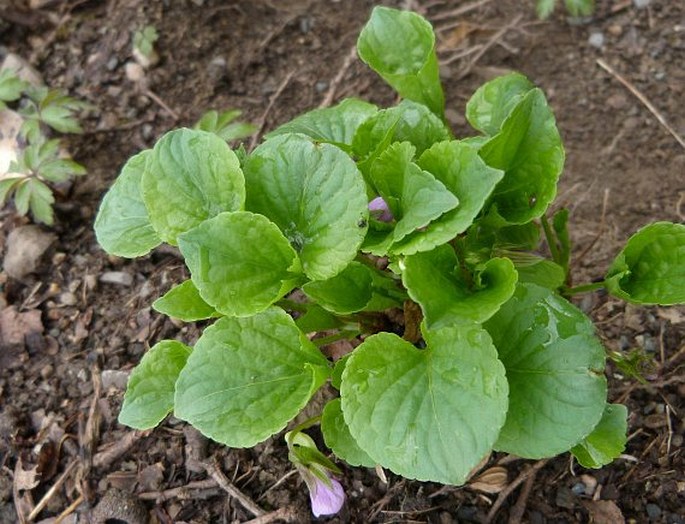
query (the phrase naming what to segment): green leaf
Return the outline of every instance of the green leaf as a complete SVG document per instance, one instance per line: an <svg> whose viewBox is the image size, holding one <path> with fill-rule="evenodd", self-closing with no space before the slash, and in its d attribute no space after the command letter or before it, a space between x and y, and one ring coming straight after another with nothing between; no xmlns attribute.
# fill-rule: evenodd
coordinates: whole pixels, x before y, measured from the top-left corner
<svg viewBox="0 0 685 524"><path fill-rule="evenodd" d="M564 0L565 6L570 15L576 17L591 16L594 11L594 0Z"/></svg>
<svg viewBox="0 0 685 524"><path fill-rule="evenodd" d="M519 73L511 73L496 78L479 87L468 102L466 108L466 117L471 126L487 135L496 135L500 130L502 124L526 93L533 89L534 85L524 76Z"/></svg>
<svg viewBox="0 0 685 524"><path fill-rule="evenodd" d="M430 108L435 115L442 118L444 110L444 96L440 82L438 62L435 49L435 37L431 25L422 17L416 13L377 6L372 12L370 19L362 30L357 42L357 48L360 58L376 72L403 97L420 103Z"/></svg>
<svg viewBox="0 0 685 524"><path fill-rule="evenodd" d="M244 165L247 188L247 208L251 211L263 214L277 225L299 254L305 274L312 280L324 280L334 276L345 268L355 257L367 230L368 208L365 183L362 176L348 155L330 144L314 143L304 135L289 134L277 136L263 143L250 154Z"/></svg>
<svg viewBox="0 0 685 524"><path fill-rule="evenodd" d="M205 220L226 211L237 211L243 209L245 197L244 181L238 159L225 142L213 134L197 130L179 129L165 134L156 144L147 162L142 180L142 195L153 226L162 240L176 246L178 235L196 226Z"/></svg>
<svg viewBox="0 0 685 524"><path fill-rule="evenodd" d="M332 107L316 109L299 116L266 135L267 139L283 134L292 133L301 133L319 142L331 143L347 152L351 151L354 135L361 124L376 113L379 109L374 105L356 98L349 98Z"/></svg>
<svg viewBox="0 0 685 524"><path fill-rule="evenodd" d="M507 418L494 449L527 458L537 458L553 456L568 450L591 432L600 419L605 405L607 388L604 374L605 356L603 347L594 334L593 324L580 310L550 290L531 284L520 284L514 295L485 325L492 338L505 367L510 391Z"/></svg>
<svg viewBox="0 0 685 524"><path fill-rule="evenodd" d="M314 393L328 377L329 370L327 361L296 327L294 321L281 309L271 308L250 318L222 318L203 332L176 383L175 416L190 423L213 440L232 447L251 447L281 430L306 404Z"/></svg>
<svg viewBox="0 0 685 524"><path fill-rule="evenodd" d="M31 194L31 184L29 184L29 179L26 178L17 184L14 195L14 201L16 210L19 215L22 216L26 215L29 209Z"/></svg>
<svg viewBox="0 0 685 524"><path fill-rule="evenodd" d="M123 405L119 417L119 422L133 428L140 429L149 429L159 424L174 407L174 389L175 383L189 356L193 352L191 348L175 340L164 340L152 347L143 357L141 361L131 374L129 378Z"/></svg>
<svg viewBox="0 0 685 524"><path fill-rule="evenodd" d="M344 418L355 441L374 461L407 478L451 484L463 484L471 470L493 446L506 415L508 389L503 367L488 334L476 325L423 333L428 347L421 351L394 334L380 333L367 338L350 356L342 376L341 398Z"/></svg>
<svg viewBox="0 0 685 524"><path fill-rule="evenodd" d="M536 12L539 19L543 20L547 19L551 15L554 10L556 4L556 0L537 0L536 7Z"/></svg>
<svg viewBox="0 0 685 524"><path fill-rule="evenodd" d="M493 202L498 213L507 221L514 224L523 224L542 215L556 195L556 185L563 168L565 155L553 113L549 107L542 92L537 88L529 91L519 102L502 124L500 132L479 150L481 157L492 167L505 171L505 176L495 189L493 195Z"/></svg>
<svg viewBox="0 0 685 524"><path fill-rule="evenodd" d="M458 198L459 205L432 222L423 230L414 232L391 248L394 253L410 255L417 252L430 250L449 241L465 231L473 222L498 182L502 179L504 173L488 166L479 156L477 151L463 142L453 141L443 141L435 144L421 155L418 161L419 166L430 173Z"/></svg>
<svg viewBox="0 0 685 524"><path fill-rule="evenodd" d="M296 319L296 324L301 331L305 333L312 333L332 329L336 329L343 326L343 322L328 311L316 304L307 304L305 313Z"/></svg>
<svg viewBox="0 0 685 524"><path fill-rule="evenodd" d="M627 438L627 407L620 404L607 404L605 408L601 419L593 431L571 450L582 467L597 469L611 462L624 451Z"/></svg>
<svg viewBox="0 0 685 524"><path fill-rule="evenodd" d="M210 110L204 114L193 128L213 133L228 142L248 137L254 133L257 129L256 125L242 122L232 122L243 113L238 110L228 110L220 113L215 110Z"/></svg>
<svg viewBox="0 0 685 524"><path fill-rule="evenodd" d="M655 222L641 229L630 238L624 248L617 256L608 270L606 281L607 288L612 295L633 303L670 305L685 303L685 225L666 222Z"/></svg>
<svg viewBox="0 0 685 524"><path fill-rule="evenodd" d="M222 213L179 236L179 247L190 271L192 280L203 300L225 316L248 316L264 310L281 298L297 284L296 275L300 265L296 253L276 225L263 216L247 212Z"/></svg>
<svg viewBox="0 0 685 524"><path fill-rule="evenodd" d="M388 236L392 242L398 242L411 233L426 226L432 221L458 205L458 199L435 177L412 162L415 149L409 142L397 142L388 147L373 164L370 177L375 187L388 205L397 221L393 230ZM382 247L377 248L369 247L370 252L384 256L387 242L383 242Z"/></svg>
<svg viewBox="0 0 685 524"><path fill-rule="evenodd" d="M0 70L0 101L7 102L11 102L19 99L24 91L27 87L28 83L22 80L17 76L15 71L6 68Z"/></svg>
<svg viewBox="0 0 685 524"><path fill-rule="evenodd" d="M360 311L365 308L372 296L372 277L371 270L362 263L352 261L345 269L335 276L326 280L309 282L302 286L302 290L306 295L326 309L337 314L345 315Z"/></svg>
<svg viewBox="0 0 685 524"><path fill-rule="evenodd" d="M52 225L54 221L54 216L52 206L54 202L54 197L50 188L41 181L36 178L32 178L25 184L30 187L29 205L32 215L37 222L41 222L47 225Z"/></svg>
<svg viewBox="0 0 685 524"><path fill-rule="evenodd" d="M4 178L0 180L0 206L4 205L4 204L8 197L14 191L15 191L19 183L25 179L25 177L21 176L20 177ZM12 169L10 172L14 172Z"/></svg>
<svg viewBox="0 0 685 524"><path fill-rule="evenodd" d="M146 255L152 249L160 244L161 240L152 226L141 192L141 182L147 159L151 153L149 149L130 158L124 166L120 174L105 196L101 204L96 218L94 227L97 240L106 252L115 255L130 258Z"/></svg>
<svg viewBox="0 0 685 524"><path fill-rule="evenodd" d="M391 142L409 142L416 147L419 156L436 142L450 139L450 132L443 122L426 107L420 104L405 99L398 106L378 111L359 126L352 142L354 154L361 159L366 159L365 164L372 165L374 160ZM369 169L362 169L363 163L359 166L365 173Z"/></svg>
<svg viewBox="0 0 685 524"><path fill-rule="evenodd" d="M534 255L524 254L512 254L511 257L516 267L519 277L519 281L525 283L531 283L554 290L560 288L565 283L566 275L564 268L557 264L549 260Z"/></svg>
<svg viewBox="0 0 685 524"><path fill-rule="evenodd" d="M442 245L431 251L408 256L404 260L405 268L401 278L411 298L420 304L428 328L435 329L467 323L480 323L491 317L512 295L516 287L517 273L512 262L505 258L494 258L477 268L473 278L468 270L461 266L453 249L448 245Z"/></svg>
<svg viewBox="0 0 685 524"><path fill-rule="evenodd" d="M340 398L336 398L328 402L325 406L322 415L321 428L326 446L331 449L336 456L352 466L374 467L377 464L370 458L366 452L361 449L352 436L346 423L342 411Z"/></svg>
<svg viewBox="0 0 685 524"><path fill-rule="evenodd" d="M202 299L199 292L191 280L186 281L170 289L166 294L155 301L152 305L153 309L168 316L189 322L208 319L218 316L216 310Z"/></svg>

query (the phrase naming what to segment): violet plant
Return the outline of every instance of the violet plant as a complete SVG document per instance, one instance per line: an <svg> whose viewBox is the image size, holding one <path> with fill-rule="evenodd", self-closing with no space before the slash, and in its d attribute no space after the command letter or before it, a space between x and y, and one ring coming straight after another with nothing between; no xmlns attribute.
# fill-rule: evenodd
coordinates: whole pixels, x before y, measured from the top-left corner
<svg viewBox="0 0 685 524"><path fill-rule="evenodd" d="M358 39L358 55L399 93L403 101L387 109L354 98L303 114L268 134L254 151L235 153L216 134L184 128L166 133L153 148L131 158L103 200L95 225L98 241L108 253L125 257L141 257L163 242L179 247L191 276L152 304L157 311L185 321L211 321L193 348L173 339L152 346L131 374L119 421L134 428L153 428L171 412L212 439L231 447L250 447L284 430L326 382L340 393L316 418L292 430L287 437L291 458L306 478L316 512L336 512L343 499L334 464L301 431L319 422L325 442L336 457L352 466L381 466L407 478L459 485L492 449L536 460L570 451L582 466L596 468L613 461L625 447L627 409L607 402L605 353L590 319L567 299L573 294L603 288L613 295L637 304L673 304L685 302L685 225L663 222L648 225L628 240L602 282L570 287L570 243L565 209L547 216L566 157L553 114L542 91L519 73L498 77L479 88L466 105L466 118L480 134L457 140L446 124L432 27L418 14L377 6ZM362 341L350 354L332 363L319 348L342 337ZM404 309L405 326L384 332L389 308ZM545 241L552 258L542 255Z"/></svg>

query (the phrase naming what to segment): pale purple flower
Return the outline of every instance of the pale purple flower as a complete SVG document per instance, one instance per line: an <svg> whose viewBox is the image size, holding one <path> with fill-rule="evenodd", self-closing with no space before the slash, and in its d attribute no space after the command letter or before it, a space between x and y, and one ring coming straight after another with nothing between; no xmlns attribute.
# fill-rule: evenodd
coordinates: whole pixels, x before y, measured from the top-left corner
<svg viewBox="0 0 685 524"><path fill-rule="evenodd" d="M368 209L377 220L384 222L391 222L394 218L391 211L388 206L386 202L383 198L379 196L373 199L368 205Z"/></svg>
<svg viewBox="0 0 685 524"><path fill-rule="evenodd" d="M321 479L308 471L303 475L309 491L312 512L315 517L338 514L345 500L345 493L341 483L329 475L327 475L327 482Z"/></svg>

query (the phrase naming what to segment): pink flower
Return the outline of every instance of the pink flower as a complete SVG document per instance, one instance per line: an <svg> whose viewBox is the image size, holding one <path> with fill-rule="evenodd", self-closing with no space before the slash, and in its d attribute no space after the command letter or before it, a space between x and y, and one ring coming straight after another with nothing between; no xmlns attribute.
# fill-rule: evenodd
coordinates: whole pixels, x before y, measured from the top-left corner
<svg viewBox="0 0 685 524"><path fill-rule="evenodd" d="M381 196L375 198L368 204L368 208L376 219L382 222L391 222L394 218L391 211L388 206L386 202Z"/></svg>
<svg viewBox="0 0 685 524"><path fill-rule="evenodd" d="M335 479L328 475L325 481L308 471L302 474L309 490L312 512L315 517L333 515L339 512L345 500L345 494L342 485Z"/></svg>

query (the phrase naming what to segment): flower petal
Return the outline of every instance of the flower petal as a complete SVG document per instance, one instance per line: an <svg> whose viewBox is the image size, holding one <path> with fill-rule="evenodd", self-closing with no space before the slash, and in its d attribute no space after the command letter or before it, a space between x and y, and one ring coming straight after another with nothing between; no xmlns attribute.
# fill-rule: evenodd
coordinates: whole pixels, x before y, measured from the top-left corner
<svg viewBox="0 0 685 524"><path fill-rule="evenodd" d="M316 517L327 515L333 515L339 512L345 500L345 494L342 485L335 479L329 477L330 486L318 478L310 489L310 496L312 512Z"/></svg>

